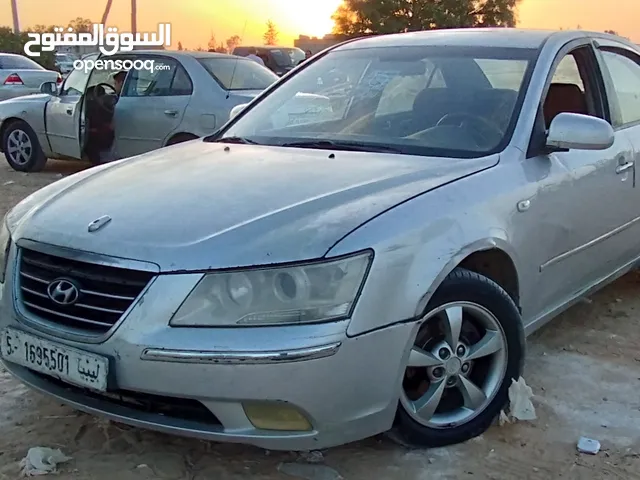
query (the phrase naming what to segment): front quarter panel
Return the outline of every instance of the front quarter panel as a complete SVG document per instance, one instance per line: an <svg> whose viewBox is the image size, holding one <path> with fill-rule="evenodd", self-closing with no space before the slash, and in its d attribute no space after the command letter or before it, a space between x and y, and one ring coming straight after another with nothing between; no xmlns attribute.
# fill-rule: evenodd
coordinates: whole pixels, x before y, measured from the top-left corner
<svg viewBox="0 0 640 480"><path fill-rule="evenodd" d="M6 101L0 102L0 128L2 128L10 121L14 119L21 119L30 125L37 135L41 146L46 155L49 153L49 146L47 138L44 118L44 114L46 106L51 97L48 95L31 95L27 97L21 97Z"/></svg>
<svg viewBox="0 0 640 480"><path fill-rule="evenodd" d="M355 336L396 323L415 319L421 316L429 299L443 279L466 257L474 252L497 248L508 254L519 272L529 270L528 265L523 265L514 242L521 242L513 234L511 225L515 209L517 192L508 185L522 175L522 168L516 160L505 165L502 160L497 166L446 185L402 204L370 221L353 232L333 247L326 255L336 256L366 248L374 248L375 257L348 329L349 336Z"/></svg>

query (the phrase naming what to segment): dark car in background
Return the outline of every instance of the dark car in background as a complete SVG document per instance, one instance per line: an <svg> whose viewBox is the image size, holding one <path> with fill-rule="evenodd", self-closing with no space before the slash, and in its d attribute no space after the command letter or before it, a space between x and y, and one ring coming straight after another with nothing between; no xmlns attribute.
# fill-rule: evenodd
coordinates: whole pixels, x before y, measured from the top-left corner
<svg viewBox="0 0 640 480"><path fill-rule="evenodd" d="M239 56L247 56L253 48L257 51L257 56L262 59L266 67L271 70L279 76L282 76L299 64L305 59L304 51L298 48L292 47L268 46L240 46L233 49L233 54Z"/></svg>

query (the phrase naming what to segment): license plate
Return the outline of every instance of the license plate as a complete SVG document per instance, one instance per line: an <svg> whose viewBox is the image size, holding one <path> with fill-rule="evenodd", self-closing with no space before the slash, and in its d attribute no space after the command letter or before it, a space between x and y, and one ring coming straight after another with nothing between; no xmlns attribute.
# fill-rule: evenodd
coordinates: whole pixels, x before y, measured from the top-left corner
<svg viewBox="0 0 640 480"><path fill-rule="evenodd" d="M96 355L48 341L26 333L12 329L7 329L2 332L0 346L1 356L9 361L23 366L35 371L52 376L69 383L99 391L106 391L109 362L107 358Z"/></svg>

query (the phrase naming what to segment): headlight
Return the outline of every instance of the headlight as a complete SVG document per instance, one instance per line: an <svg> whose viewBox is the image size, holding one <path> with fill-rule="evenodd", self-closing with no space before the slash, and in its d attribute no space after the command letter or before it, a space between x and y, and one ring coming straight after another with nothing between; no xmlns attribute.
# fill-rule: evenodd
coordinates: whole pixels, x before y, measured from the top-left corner
<svg viewBox="0 0 640 480"><path fill-rule="evenodd" d="M6 224L7 217L5 216L2 220L0 224L0 283L4 283L6 271L8 253L10 242L10 236L8 228Z"/></svg>
<svg viewBox="0 0 640 480"><path fill-rule="evenodd" d="M294 324L331 321L348 317L351 313L373 256L368 252L331 261L284 267L255 269L240 271L213 273L204 276L175 314L170 323L174 327L199 326L256 326Z"/></svg>

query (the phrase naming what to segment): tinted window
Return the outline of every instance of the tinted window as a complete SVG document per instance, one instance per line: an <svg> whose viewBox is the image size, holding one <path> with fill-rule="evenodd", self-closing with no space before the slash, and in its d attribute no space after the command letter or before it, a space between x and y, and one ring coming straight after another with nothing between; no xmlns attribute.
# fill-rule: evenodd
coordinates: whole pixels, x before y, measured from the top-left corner
<svg viewBox="0 0 640 480"><path fill-rule="evenodd" d="M278 79L277 75L264 67L253 61L239 58L222 57L218 58L213 57L211 58L203 58L197 59L200 63L211 76L226 90L262 90L268 87Z"/></svg>
<svg viewBox="0 0 640 480"><path fill-rule="evenodd" d="M165 96L188 95L192 94L192 86L191 81L188 76L183 67L174 60L170 59L155 59L153 72L146 69L136 70L131 70L127 78L127 82L124 91L124 96L142 97L143 96Z"/></svg>
<svg viewBox="0 0 640 480"><path fill-rule="evenodd" d="M243 137L260 144L275 145L326 140L338 144L342 142L357 142L360 148L392 148L401 153L432 156L477 157L498 151L508 142L519 111L520 102L527 87L535 50L507 48L437 46L433 47L406 47L402 49L368 48L332 51L293 76L232 123L222 135Z"/></svg>
<svg viewBox="0 0 640 480"><path fill-rule="evenodd" d="M630 53L623 54L612 51L601 51L607 68L612 78L614 91L609 94L614 95L618 105L611 104L612 118L612 122L614 126L620 126L640 122L640 58Z"/></svg>
<svg viewBox="0 0 640 480"><path fill-rule="evenodd" d="M271 54L278 66L292 66L296 65L305 58L304 52L302 50L295 48L280 48L278 49L274 49L268 50Z"/></svg>
<svg viewBox="0 0 640 480"><path fill-rule="evenodd" d="M45 70L42 66L37 63L29 58L18 55L0 55L0 68L4 69L27 70Z"/></svg>

